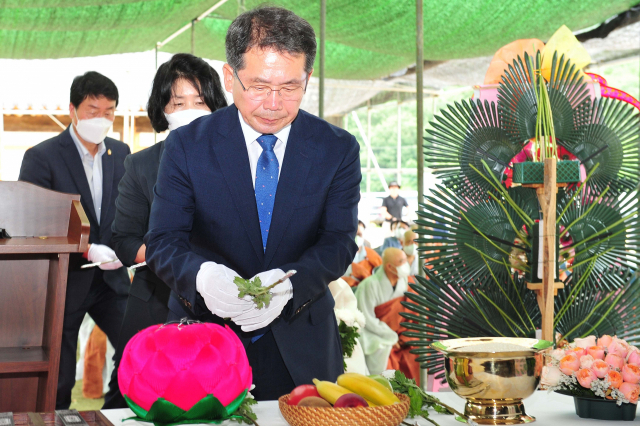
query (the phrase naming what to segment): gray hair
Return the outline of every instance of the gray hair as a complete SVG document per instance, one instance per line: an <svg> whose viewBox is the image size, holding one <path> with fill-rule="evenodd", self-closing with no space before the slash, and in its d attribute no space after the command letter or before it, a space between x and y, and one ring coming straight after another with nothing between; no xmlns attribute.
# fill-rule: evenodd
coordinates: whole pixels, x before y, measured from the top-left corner
<svg viewBox="0 0 640 426"><path fill-rule="evenodd" d="M311 25L305 20L287 9L276 7L259 7L239 15L231 24L227 32L225 42L227 62L234 70L241 70L245 67L244 54L255 47L261 49L273 49L279 52L294 55L305 54L305 72L309 73L313 68L317 47L315 33Z"/></svg>

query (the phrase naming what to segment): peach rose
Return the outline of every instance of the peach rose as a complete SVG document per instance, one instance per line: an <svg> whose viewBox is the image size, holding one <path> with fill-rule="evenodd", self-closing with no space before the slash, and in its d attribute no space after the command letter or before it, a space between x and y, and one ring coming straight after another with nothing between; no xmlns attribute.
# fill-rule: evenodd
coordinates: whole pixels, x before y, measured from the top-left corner
<svg viewBox="0 0 640 426"><path fill-rule="evenodd" d="M615 371L610 371L607 374L606 378L609 380L610 384L610 388L619 388L620 386L623 382L622 376L619 372Z"/></svg>
<svg viewBox="0 0 640 426"><path fill-rule="evenodd" d="M637 347L632 346L629 351L627 357L627 362L628 364L632 364L638 366L640 366L640 351Z"/></svg>
<svg viewBox="0 0 640 426"><path fill-rule="evenodd" d="M590 389L592 381L596 380L598 379L596 375L592 370L587 368L583 368L578 371L576 376L578 381L581 386L585 388Z"/></svg>
<svg viewBox="0 0 640 426"><path fill-rule="evenodd" d="M553 366L544 366L542 372L541 380L541 384L548 388L558 385L561 377L561 371L557 367Z"/></svg>
<svg viewBox="0 0 640 426"><path fill-rule="evenodd" d="M580 368L583 369L590 369L594 361L594 358L590 355L583 355L580 359Z"/></svg>
<svg viewBox="0 0 640 426"><path fill-rule="evenodd" d="M572 348L568 350L567 349L567 354L574 353L577 355L578 359L587 353L585 349L580 347L575 347L577 348Z"/></svg>
<svg viewBox="0 0 640 426"><path fill-rule="evenodd" d="M623 344L618 340L619 341L613 340L609 346L608 344L607 350L609 354L614 354L619 356L623 359L625 359L628 352L628 347Z"/></svg>
<svg viewBox="0 0 640 426"><path fill-rule="evenodd" d="M623 393L624 397L631 403L636 404L638 400L638 397L640 393L640 385L624 382L620 386L619 391Z"/></svg>
<svg viewBox="0 0 640 426"><path fill-rule="evenodd" d="M604 335L599 338L598 337L597 346L604 347L608 347L609 345L612 341L612 337L609 335Z"/></svg>
<svg viewBox="0 0 640 426"><path fill-rule="evenodd" d="M604 361L612 367L616 369L621 369L624 364L624 359L618 355L610 353L608 354L607 354Z"/></svg>
<svg viewBox="0 0 640 426"><path fill-rule="evenodd" d="M564 350L562 349L555 349L550 352L549 356L555 360L559 362L566 354Z"/></svg>
<svg viewBox="0 0 640 426"><path fill-rule="evenodd" d="M607 375L610 370L610 366L605 361L601 360L595 360L592 365L592 369L598 378L603 378Z"/></svg>
<svg viewBox="0 0 640 426"><path fill-rule="evenodd" d="M632 384L636 384L640 382L640 367L631 364L623 366L621 371L622 375L624 381Z"/></svg>
<svg viewBox="0 0 640 426"><path fill-rule="evenodd" d="M588 348L587 349L587 353L593 357L595 359L597 359L604 360L605 356L605 353L604 348L597 346L592 346Z"/></svg>
<svg viewBox="0 0 640 426"><path fill-rule="evenodd" d="M567 355L561 359L559 365L560 370L565 374L570 376L575 372L579 370L580 366L580 362L578 358L574 355Z"/></svg>
<svg viewBox="0 0 640 426"><path fill-rule="evenodd" d="M591 346L595 346L596 344L596 336L592 335L585 338L578 338L574 339L574 344L575 342L577 348L578 347L585 349L589 348Z"/></svg>

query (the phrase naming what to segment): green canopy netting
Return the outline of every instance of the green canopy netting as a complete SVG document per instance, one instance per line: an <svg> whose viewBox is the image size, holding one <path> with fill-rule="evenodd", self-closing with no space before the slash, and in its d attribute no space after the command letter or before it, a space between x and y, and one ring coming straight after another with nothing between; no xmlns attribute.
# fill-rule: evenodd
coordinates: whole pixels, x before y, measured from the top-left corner
<svg viewBox="0 0 640 426"><path fill-rule="evenodd" d="M152 50L160 42L215 4L215 0L0 0L0 58L35 59L89 56ZM573 30L588 28L638 4L640 0L555 0L452 0L446 1L424 0L424 57L428 60L446 60L490 55L503 45L520 38L538 38L546 41L563 23ZM327 0L327 36L326 77L341 79L370 79L382 77L415 63L415 0ZM231 21L240 11L237 0L230 0L196 25L196 55L212 59L224 60L224 35ZM292 10L309 21L317 30L319 26L319 0L284 0L269 2ZM187 31L163 47L164 51L175 53L191 50L191 33ZM248 9L262 4L264 0L245 0L244 7Z"/></svg>

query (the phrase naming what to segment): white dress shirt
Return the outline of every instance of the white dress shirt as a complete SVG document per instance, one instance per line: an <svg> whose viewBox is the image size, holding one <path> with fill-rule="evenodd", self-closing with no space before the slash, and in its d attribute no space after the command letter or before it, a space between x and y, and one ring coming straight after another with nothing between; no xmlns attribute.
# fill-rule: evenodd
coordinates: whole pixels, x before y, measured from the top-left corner
<svg viewBox="0 0 640 426"><path fill-rule="evenodd" d="M70 133L78 151L83 165L91 193L93 203L97 218L98 224L100 223L102 197L103 191L103 181L102 158L103 155L106 151L104 141L98 144L98 151L94 157L79 140L75 132L73 124L70 127Z"/></svg>
<svg viewBox="0 0 640 426"><path fill-rule="evenodd" d="M261 146L256 139L262 135L245 122L240 112L238 112L240 123L247 147L250 164L253 185L255 190L255 186L257 163L259 158L263 151ZM282 169L283 162L286 146L291 128L291 124L290 124L274 134L278 139L274 148L274 152L278 161L279 166L278 173L278 178Z"/></svg>

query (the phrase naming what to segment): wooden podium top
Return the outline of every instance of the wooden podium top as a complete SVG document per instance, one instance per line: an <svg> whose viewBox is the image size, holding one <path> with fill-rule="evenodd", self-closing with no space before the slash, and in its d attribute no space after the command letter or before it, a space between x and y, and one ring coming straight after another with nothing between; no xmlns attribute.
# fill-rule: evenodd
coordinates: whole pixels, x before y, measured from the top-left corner
<svg viewBox="0 0 640 426"><path fill-rule="evenodd" d="M56 417L54 412L37 413L32 412L28 413L13 413L15 426L52 426L56 425ZM99 411L80 411L79 413L89 426L115 426Z"/></svg>
<svg viewBox="0 0 640 426"><path fill-rule="evenodd" d="M83 252L87 249L90 227L89 222L80 202L80 195L62 193L45 189L26 182L6 182L0 182L0 228L4 228L12 238L8 239L0 239L0 254L33 253L60 253Z"/></svg>

